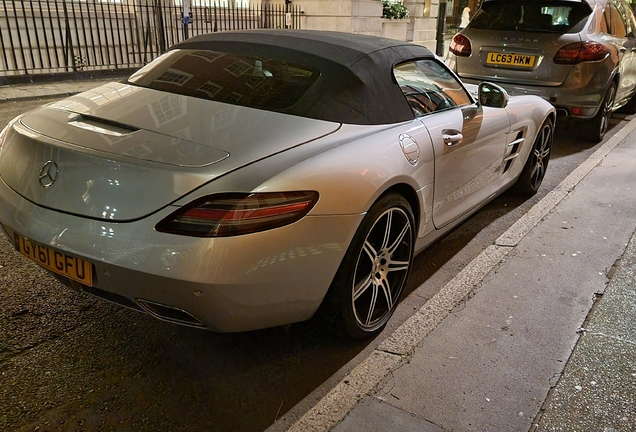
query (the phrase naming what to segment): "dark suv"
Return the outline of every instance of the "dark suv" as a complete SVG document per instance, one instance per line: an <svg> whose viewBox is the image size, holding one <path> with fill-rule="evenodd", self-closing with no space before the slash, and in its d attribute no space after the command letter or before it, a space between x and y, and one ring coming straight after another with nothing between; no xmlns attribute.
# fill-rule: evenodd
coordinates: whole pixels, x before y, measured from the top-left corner
<svg viewBox="0 0 636 432"><path fill-rule="evenodd" d="M552 103L560 114L576 119L588 120L579 127L583 138L598 142L604 137L612 112L622 107L625 112L636 114L636 19L628 3L623 0L484 0L483 4L467 27L453 38L446 61L465 82L474 83L486 80L500 84L511 94L531 94L540 96Z"/></svg>

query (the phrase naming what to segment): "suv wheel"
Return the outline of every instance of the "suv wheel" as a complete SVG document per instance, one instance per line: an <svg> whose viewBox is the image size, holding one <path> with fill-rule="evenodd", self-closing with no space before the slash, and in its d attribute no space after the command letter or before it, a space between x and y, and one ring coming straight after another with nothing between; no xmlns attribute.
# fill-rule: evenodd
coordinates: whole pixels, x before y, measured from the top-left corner
<svg viewBox="0 0 636 432"><path fill-rule="evenodd" d="M582 138L589 141L597 143L603 140L604 136L608 129L610 119L612 115L616 92L616 83L612 82L607 91L597 114L587 123L585 125L581 130L583 134Z"/></svg>

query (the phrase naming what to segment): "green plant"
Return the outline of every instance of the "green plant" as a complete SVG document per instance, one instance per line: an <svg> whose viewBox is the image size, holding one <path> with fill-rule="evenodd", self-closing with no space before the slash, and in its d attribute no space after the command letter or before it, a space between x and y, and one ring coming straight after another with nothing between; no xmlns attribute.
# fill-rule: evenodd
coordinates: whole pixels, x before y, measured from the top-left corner
<svg viewBox="0 0 636 432"><path fill-rule="evenodd" d="M383 13L382 17L392 19L400 19L407 18L409 14L408 9L400 2L393 1L389 0L382 0L383 6Z"/></svg>

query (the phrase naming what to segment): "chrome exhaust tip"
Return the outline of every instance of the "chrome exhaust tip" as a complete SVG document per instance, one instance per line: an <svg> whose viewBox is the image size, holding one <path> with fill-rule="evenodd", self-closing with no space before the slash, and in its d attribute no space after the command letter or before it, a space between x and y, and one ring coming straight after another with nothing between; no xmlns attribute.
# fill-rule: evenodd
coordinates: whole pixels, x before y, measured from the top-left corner
<svg viewBox="0 0 636 432"><path fill-rule="evenodd" d="M169 322L193 327L202 328L206 327L205 323L188 312L178 308L158 303L143 299L136 299L135 301L143 311L158 319Z"/></svg>

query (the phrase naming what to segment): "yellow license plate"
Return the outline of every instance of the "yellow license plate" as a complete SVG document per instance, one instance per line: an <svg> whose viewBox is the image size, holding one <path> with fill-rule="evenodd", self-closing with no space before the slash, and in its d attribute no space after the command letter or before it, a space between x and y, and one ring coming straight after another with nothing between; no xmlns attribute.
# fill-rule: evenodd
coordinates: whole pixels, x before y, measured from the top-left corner
<svg viewBox="0 0 636 432"><path fill-rule="evenodd" d="M91 263L80 258L71 256L54 250L45 246L35 243L17 234L14 234L15 243L15 247L17 251L44 267L58 274L62 275L79 282L85 285L92 286L92 267Z"/></svg>
<svg viewBox="0 0 636 432"><path fill-rule="evenodd" d="M534 66L536 57L532 55L517 54L507 53L493 52L489 52L487 58L487 64L504 65L517 66L522 67L526 67L530 68Z"/></svg>

